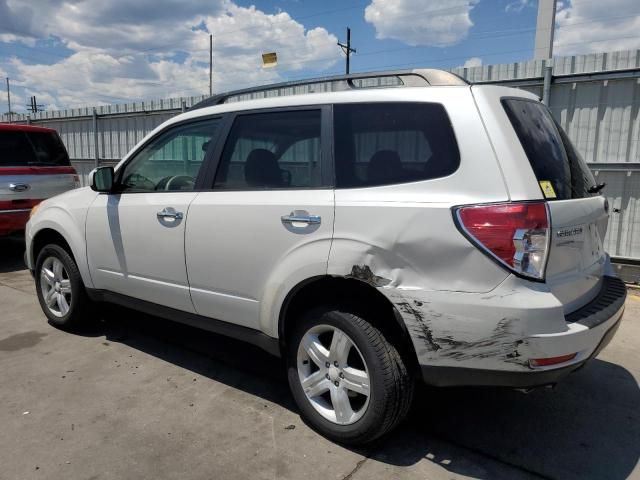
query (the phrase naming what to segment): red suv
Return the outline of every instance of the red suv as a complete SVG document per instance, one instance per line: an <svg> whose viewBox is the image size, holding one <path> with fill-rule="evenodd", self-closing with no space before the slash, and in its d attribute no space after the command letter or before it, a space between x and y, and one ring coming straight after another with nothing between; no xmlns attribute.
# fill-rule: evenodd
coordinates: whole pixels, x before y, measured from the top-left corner
<svg viewBox="0 0 640 480"><path fill-rule="evenodd" d="M71 166L68 154L63 143L55 130L47 128L26 125L0 124L0 236L6 236L23 230L28 220L31 208L45 199L79 186L79 179L75 169Z"/></svg>

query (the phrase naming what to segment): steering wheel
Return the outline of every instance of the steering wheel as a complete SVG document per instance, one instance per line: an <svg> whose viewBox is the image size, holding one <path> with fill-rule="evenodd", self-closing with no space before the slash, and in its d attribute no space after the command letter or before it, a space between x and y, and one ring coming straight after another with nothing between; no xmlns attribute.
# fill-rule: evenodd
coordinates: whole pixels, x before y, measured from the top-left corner
<svg viewBox="0 0 640 480"><path fill-rule="evenodd" d="M188 189L192 189L195 183L193 177L186 175L177 175L173 176L169 176L165 177L159 181L154 190L174 191Z"/></svg>
<svg viewBox="0 0 640 480"><path fill-rule="evenodd" d="M156 185L151 180L144 176L136 173L133 173L124 179L123 185L131 189L150 190L155 189Z"/></svg>

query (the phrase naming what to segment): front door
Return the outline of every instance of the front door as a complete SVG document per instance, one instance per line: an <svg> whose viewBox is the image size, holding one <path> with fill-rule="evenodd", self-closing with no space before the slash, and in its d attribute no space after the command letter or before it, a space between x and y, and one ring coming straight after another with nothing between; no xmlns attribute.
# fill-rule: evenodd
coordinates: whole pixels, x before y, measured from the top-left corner
<svg viewBox="0 0 640 480"><path fill-rule="evenodd" d="M333 231L334 196L329 173L326 167L329 155L321 134L322 109L318 107L301 108L292 110L237 114L234 120L220 157L215 179L208 187L212 190L199 193L190 208L186 234L186 259L193 303L198 314L265 331L270 324L265 317L273 310L270 301L299 280L325 274Z"/></svg>
<svg viewBox="0 0 640 480"><path fill-rule="evenodd" d="M86 228L88 260L94 287L182 310L193 312L193 306L190 299L184 255L184 236L189 207L195 196L195 183L205 156L212 142L219 120L209 119L172 127L153 138L127 161L116 173L116 184L114 193L99 195L89 209Z"/></svg>

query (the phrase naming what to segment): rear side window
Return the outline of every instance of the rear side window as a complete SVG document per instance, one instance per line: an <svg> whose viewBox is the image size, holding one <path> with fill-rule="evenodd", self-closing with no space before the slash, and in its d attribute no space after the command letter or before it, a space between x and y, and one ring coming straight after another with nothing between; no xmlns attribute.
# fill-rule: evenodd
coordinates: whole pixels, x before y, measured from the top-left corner
<svg viewBox="0 0 640 480"><path fill-rule="evenodd" d="M460 161L459 151L448 115L442 105L425 103L384 103L360 104L342 104L334 106L334 124L336 187L341 188L369 187L426 180L447 176L458 168Z"/></svg>
<svg viewBox="0 0 640 480"><path fill-rule="evenodd" d="M65 147L57 134L48 132L32 132L8 130L0 130L0 166L69 166L70 162Z"/></svg>
<svg viewBox="0 0 640 480"><path fill-rule="evenodd" d="M502 103L526 154L545 198L550 199L566 199L581 198L592 196L588 191L591 186L595 185L595 181L589 169L565 133L555 120L547 108L539 102L525 99L503 99Z"/></svg>
<svg viewBox="0 0 640 480"><path fill-rule="evenodd" d="M240 115L236 119L226 142L215 180L214 188L249 190L312 188L322 186L321 173L321 110L297 110L293 111L274 112Z"/></svg>

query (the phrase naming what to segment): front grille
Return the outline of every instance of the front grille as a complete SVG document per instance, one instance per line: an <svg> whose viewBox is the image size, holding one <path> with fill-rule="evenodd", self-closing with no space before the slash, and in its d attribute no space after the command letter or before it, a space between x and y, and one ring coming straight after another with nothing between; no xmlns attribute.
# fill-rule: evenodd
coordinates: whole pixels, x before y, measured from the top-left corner
<svg viewBox="0 0 640 480"><path fill-rule="evenodd" d="M626 297L626 287L623 281L615 277L605 276L603 279L602 287L596 298L586 305L579 309L565 316L567 323L579 323L591 329L612 317L624 304Z"/></svg>

